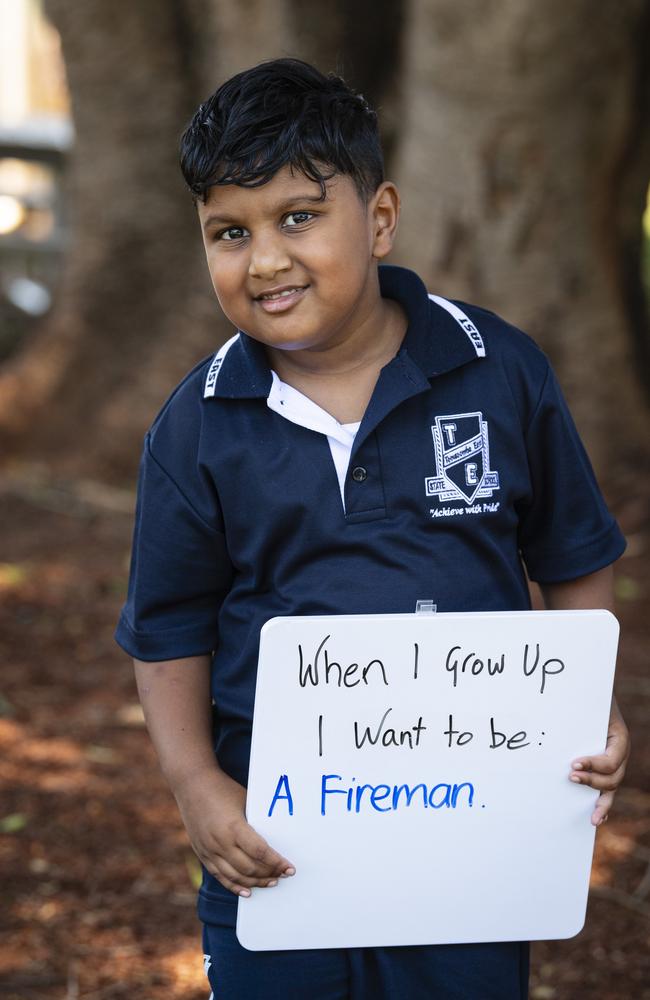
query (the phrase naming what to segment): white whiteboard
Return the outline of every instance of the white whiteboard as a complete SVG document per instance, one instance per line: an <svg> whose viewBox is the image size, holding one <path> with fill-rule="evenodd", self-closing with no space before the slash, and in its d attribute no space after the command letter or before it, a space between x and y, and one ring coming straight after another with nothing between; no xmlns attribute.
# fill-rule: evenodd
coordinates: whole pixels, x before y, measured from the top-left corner
<svg viewBox="0 0 650 1000"><path fill-rule="evenodd" d="M608 611L302 617L273 618L262 628L247 805L248 822L296 866L296 875L238 901L237 936L251 950L378 946L560 938L575 935L583 926L595 832L589 820L598 793L567 779L573 758L605 749L619 625Z"/></svg>

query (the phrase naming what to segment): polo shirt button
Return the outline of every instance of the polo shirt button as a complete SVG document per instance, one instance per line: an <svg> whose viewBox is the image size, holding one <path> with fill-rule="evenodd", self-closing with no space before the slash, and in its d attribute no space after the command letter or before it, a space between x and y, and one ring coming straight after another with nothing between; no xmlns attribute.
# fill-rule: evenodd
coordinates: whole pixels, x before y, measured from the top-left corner
<svg viewBox="0 0 650 1000"><path fill-rule="evenodd" d="M367 471L364 467L358 466L353 469L351 474L354 481L357 482L363 482L366 480L368 475Z"/></svg>

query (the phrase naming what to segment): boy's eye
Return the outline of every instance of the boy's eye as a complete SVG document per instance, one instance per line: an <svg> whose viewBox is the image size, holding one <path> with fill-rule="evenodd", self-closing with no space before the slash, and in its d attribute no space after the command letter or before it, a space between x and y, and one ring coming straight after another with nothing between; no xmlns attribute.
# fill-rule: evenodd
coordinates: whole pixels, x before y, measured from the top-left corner
<svg viewBox="0 0 650 1000"><path fill-rule="evenodd" d="M298 212L293 212L288 214L285 218L283 224L286 226L291 227L302 224L308 221L313 217L313 213L303 211Z"/></svg>
<svg viewBox="0 0 650 1000"><path fill-rule="evenodd" d="M232 241L241 239L246 235L248 235L247 231L242 227L229 227L229 228L220 232L217 237L219 240Z"/></svg>

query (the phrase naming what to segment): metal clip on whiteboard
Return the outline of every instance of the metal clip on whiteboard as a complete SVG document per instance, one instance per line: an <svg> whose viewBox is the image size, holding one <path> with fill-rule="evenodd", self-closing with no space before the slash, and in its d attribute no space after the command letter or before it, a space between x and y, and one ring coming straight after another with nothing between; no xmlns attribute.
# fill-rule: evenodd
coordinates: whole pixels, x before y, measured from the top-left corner
<svg viewBox="0 0 650 1000"><path fill-rule="evenodd" d="M424 600L418 599L416 602L415 614L435 614L437 611L437 604L430 600Z"/></svg>

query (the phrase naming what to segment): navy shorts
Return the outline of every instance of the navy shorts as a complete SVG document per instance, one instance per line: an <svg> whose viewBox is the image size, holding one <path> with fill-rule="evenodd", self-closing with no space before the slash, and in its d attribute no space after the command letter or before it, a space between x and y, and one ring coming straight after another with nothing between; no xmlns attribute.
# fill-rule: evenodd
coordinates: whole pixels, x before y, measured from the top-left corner
<svg viewBox="0 0 650 1000"><path fill-rule="evenodd" d="M527 943L493 943L483 944L255 952L244 949L239 943L232 927L203 924L203 947L206 971L214 1000L526 1000L528 992L529 947Z"/></svg>

